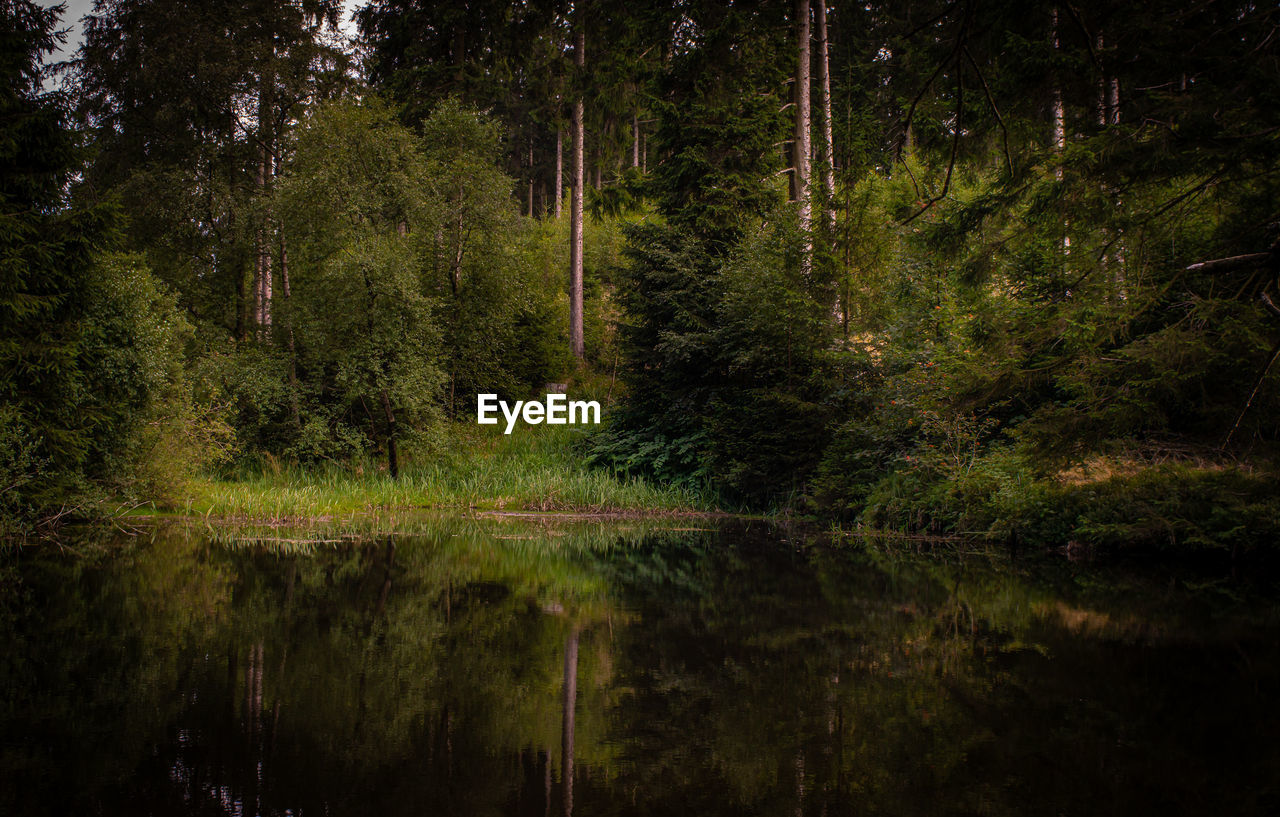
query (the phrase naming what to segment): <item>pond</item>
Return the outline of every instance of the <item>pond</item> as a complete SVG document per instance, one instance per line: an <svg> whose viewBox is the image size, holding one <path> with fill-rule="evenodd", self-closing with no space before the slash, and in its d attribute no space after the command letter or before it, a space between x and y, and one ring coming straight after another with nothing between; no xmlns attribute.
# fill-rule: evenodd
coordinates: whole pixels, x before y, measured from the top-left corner
<svg viewBox="0 0 1280 817"><path fill-rule="evenodd" d="M1280 620L1269 593L1234 580L1152 577L1055 561L1042 565L953 552L910 554L872 542L834 545L763 524L654 521L589 522L425 517L294 530L158 525L63 551L50 546L24 552L4 569L0 616L2 719L0 734L0 813L15 815L629 815L1280 814Z"/></svg>

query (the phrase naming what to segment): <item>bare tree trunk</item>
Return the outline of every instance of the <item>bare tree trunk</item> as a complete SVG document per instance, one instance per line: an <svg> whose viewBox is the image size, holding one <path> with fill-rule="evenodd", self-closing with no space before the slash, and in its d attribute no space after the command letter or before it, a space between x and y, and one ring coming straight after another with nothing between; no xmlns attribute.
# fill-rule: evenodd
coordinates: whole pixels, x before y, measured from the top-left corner
<svg viewBox="0 0 1280 817"><path fill-rule="evenodd" d="M1055 168L1055 179L1060 182L1064 180L1064 172L1062 158L1066 146L1065 111L1060 78L1054 77L1052 109L1054 150L1058 157ZM1059 12L1056 6L1051 9L1051 34L1054 51L1060 48L1059 29ZM1070 255L1071 242L1068 220L1064 220L1062 241L1063 255Z"/></svg>
<svg viewBox="0 0 1280 817"><path fill-rule="evenodd" d="M1106 126L1110 119L1108 105L1105 65L1103 61L1104 41L1104 34L1100 32L1096 35L1094 51L1096 56L1098 73L1096 85L1096 117L1098 126Z"/></svg>
<svg viewBox="0 0 1280 817"><path fill-rule="evenodd" d="M1061 88L1056 85L1053 92L1053 139L1055 151L1060 157L1065 150L1066 143L1065 128L1065 114ZM1055 171L1055 176L1058 181L1062 181L1064 174L1060 160Z"/></svg>
<svg viewBox="0 0 1280 817"><path fill-rule="evenodd" d="M243 266L237 265L236 273L236 308L234 332L236 340L240 342L247 340L246 315L248 308L248 294L246 290L246 271Z"/></svg>
<svg viewBox="0 0 1280 817"><path fill-rule="evenodd" d="M584 359L583 311L583 202L585 176L584 125L584 101L580 94L573 103L572 127L573 155L571 213L570 276L570 337L572 353L579 362ZM580 71L585 65L585 37L580 20L575 39L575 63Z"/></svg>
<svg viewBox="0 0 1280 817"><path fill-rule="evenodd" d="M811 236L812 208L810 183L811 131L811 67L810 44L811 36L809 0L797 0L796 13L798 49L798 62L795 87L796 113L794 149L794 171L796 198L799 205L799 225L806 242L802 264L805 274L810 273L812 266L812 241Z"/></svg>
<svg viewBox="0 0 1280 817"><path fill-rule="evenodd" d="M271 310L272 288L272 256L268 219L260 215L257 220L255 235L256 260L255 267L254 293L255 297L254 313L258 340L269 340L272 317ZM274 107L273 92L274 78L268 69L263 72L259 85L257 135L258 158L256 180L258 195L264 200L269 196L273 171L272 130L271 125Z"/></svg>
<svg viewBox="0 0 1280 817"><path fill-rule="evenodd" d="M531 219L534 215L534 190L535 182L533 137L530 135L528 139L528 180L527 203L527 214Z"/></svg>
<svg viewBox="0 0 1280 817"><path fill-rule="evenodd" d="M563 182L563 133L561 128L557 128L556 135L556 158L554 192L554 217L559 220L562 214Z"/></svg>
<svg viewBox="0 0 1280 817"><path fill-rule="evenodd" d="M820 172L825 193L824 214L828 240L834 241L836 224L833 126L832 118L829 49L826 0L817 0L816 13L817 26L819 85L822 123L823 129L819 152Z"/></svg>
<svg viewBox="0 0 1280 817"><path fill-rule="evenodd" d="M633 135L632 158L632 167L639 168L641 163L640 158L640 129L638 117L638 112L633 112Z"/></svg>
<svg viewBox="0 0 1280 817"><path fill-rule="evenodd" d="M1098 76L1096 85L1097 99L1097 122L1100 127L1119 124L1119 90L1118 79L1113 75L1108 77L1108 61L1105 51L1104 33L1098 32L1095 42L1095 52L1097 56ZM1114 284L1113 296L1118 300L1125 300L1127 296L1127 284L1125 279L1123 246L1114 230L1103 226L1101 233L1106 246L1110 248L1100 256L1099 262L1104 270L1109 270ZM1118 208L1121 203L1117 192L1101 182L1102 194L1112 197L1112 208Z"/></svg>
<svg viewBox="0 0 1280 817"><path fill-rule="evenodd" d="M291 289L288 271L288 260L286 238L282 228L279 235L280 267L280 274L282 293L285 304L285 319L287 334L286 339L289 358L289 367L288 374L290 389L290 401L292 417L296 427L301 427L300 412L297 385L296 347L291 308Z"/></svg>
<svg viewBox="0 0 1280 817"><path fill-rule="evenodd" d="M381 392L381 398L388 425L387 437L388 445L388 466L391 478L396 480L399 475L399 465L397 443L397 424L387 392L384 388Z"/></svg>
<svg viewBox="0 0 1280 817"><path fill-rule="evenodd" d="M842 295L840 299L842 332L845 340L849 338L849 329L851 313L852 279L853 270L852 263L852 230L851 215L853 211L851 199L852 193L850 185L846 185L844 196L844 209L846 214L843 241L843 266L840 274L843 285ZM858 210L859 228L866 211L865 207Z"/></svg>
<svg viewBox="0 0 1280 817"><path fill-rule="evenodd" d="M1098 67L1097 92L1097 121L1100 126L1115 125L1120 123L1119 107L1120 99L1119 79L1113 74L1108 74L1107 67L1108 61L1106 57L1104 37L1100 31L1095 40L1095 52L1097 56ZM1055 37L1055 48L1057 42Z"/></svg>
<svg viewBox="0 0 1280 817"><path fill-rule="evenodd" d="M234 337L237 342L245 342L248 337L247 323L250 317L250 292L246 282L247 271L238 257L235 272L235 290L236 306L234 322ZM239 126L239 119L235 111L235 98L230 99L230 130L234 133ZM236 223L236 210L232 208L227 211L227 234L234 234ZM229 183L234 187L239 179L239 169L231 165L229 169Z"/></svg>
<svg viewBox="0 0 1280 817"><path fill-rule="evenodd" d="M272 320L271 309L272 287L272 255L269 243L269 229L265 218L260 216L255 233L256 254L254 288L254 317L257 328L257 336L259 340L267 340ZM267 148L265 141L260 146L256 182L260 196L264 198L268 195L270 186ZM265 127L260 129L260 139L266 140Z"/></svg>
<svg viewBox="0 0 1280 817"><path fill-rule="evenodd" d="M450 265L450 276L451 292L455 297L459 294L461 283L461 265L464 257L465 233L463 215L459 213L456 223L453 255ZM459 201L463 196L463 191L459 189Z"/></svg>

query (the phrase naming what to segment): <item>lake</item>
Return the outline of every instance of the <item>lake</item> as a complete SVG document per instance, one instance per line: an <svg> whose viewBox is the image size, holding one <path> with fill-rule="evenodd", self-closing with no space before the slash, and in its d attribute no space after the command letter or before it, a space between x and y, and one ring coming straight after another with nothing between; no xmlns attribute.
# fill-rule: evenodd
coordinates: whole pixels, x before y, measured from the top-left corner
<svg viewBox="0 0 1280 817"><path fill-rule="evenodd" d="M819 537L761 523L672 520L567 521L426 517L325 524L304 530L167 524L89 536L73 548L28 548L3 567L0 623L3 723L0 732L0 813L11 815L734 815L1280 814L1280 615L1269 587L1235 578L1070 563L1061 556L1033 560Z"/></svg>

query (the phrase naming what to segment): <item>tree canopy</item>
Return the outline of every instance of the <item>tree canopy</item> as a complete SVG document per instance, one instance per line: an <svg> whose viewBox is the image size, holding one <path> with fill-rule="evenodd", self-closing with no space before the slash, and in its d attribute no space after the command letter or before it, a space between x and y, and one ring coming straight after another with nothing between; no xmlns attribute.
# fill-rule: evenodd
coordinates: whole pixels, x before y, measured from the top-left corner
<svg viewBox="0 0 1280 817"><path fill-rule="evenodd" d="M608 427L580 445L583 456L619 475L706 486L728 507L779 508L903 529L1045 539L1149 537L1233 544L1277 525L1264 488L1274 470L1280 409L1277 266L1280 59L1275 8L1244 2L1130 4L937 0L858 3L705 0L626 4L369 2L358 10L356 42L342 42L336 2L183 4L160 0L99 0L60 94L40 91L58 13L19 2L6 6L4 343L6 421L29 459L102 460L92 440L177 380L104 399L84 337L106 338L91 300L134 285L174 332L154 337L142 312L130 331L177 356L190 416L232 428L239 463L270 455L312 464L386 457L386 469L438 456L448 422L468 418L478 392L521 399L555 383L600 394L611 407Z"/></svg>

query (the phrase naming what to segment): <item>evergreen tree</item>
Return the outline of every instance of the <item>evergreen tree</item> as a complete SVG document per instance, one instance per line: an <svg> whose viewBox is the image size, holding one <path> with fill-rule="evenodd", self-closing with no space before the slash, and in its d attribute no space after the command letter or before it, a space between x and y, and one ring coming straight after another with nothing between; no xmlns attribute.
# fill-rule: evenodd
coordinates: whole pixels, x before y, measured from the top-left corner
<svg viewBox="0 0 1280 817"><path fill-rule="evenodd" d="M59 93L41 90L49 68L44 58L55 49L58 8L44 9L24 0L6 0L0 15L0 180L0 461L0 512L24 515L70 503L93 481L123 478L136 437L179 364L181 323L168 299L141 264L103 257L118 239L116 209L103 204L88 206L70 195L72 179L82 168L77 134L68 126L65 102Z"/></svg>

